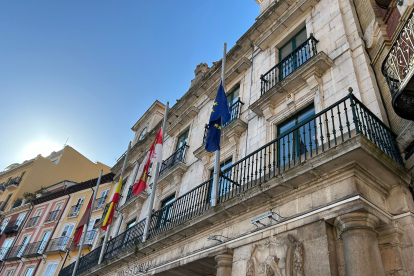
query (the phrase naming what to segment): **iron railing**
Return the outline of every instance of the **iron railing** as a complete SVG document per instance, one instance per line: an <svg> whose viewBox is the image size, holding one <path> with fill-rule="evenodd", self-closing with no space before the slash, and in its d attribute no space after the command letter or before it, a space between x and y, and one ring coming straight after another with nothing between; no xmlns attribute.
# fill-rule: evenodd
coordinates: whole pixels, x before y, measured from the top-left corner
<svg viewBox="0 0 414 276"><path fill-rule="evenodd" d="M24 244L16 246L15 246L10 249L7 255L8 256L3 259L6 261L10 261L18 259L20 259L24 250L25 250L26 245Z"/></svg>
<svg viewBox="0 0 414 276"><path fill-rule="evenodd" d="M67 217L70 218L68 217L73 217L78 215L82 206L82 204L79 204L71 206Z"/></svg>
<svg viewBox="0 0 414 276"><path fill-rule="evenodd" d="M21 256L24 257L31 257L35 256L40 255L42 254L45 247L47 243L47 241L38 241L40 242L31 243L27 244Z"/></svg>
<svg viewBox="0 0 414 276"><path fill-rule="evenodd" d="M102 197L98 198L97 198L94 203L93 210L96 210L100 209L104 207L107 196Z"/></svg>
<svg viewBox="0 0 414 276"><path fill-rule="evenodd" d="M67 247L70 246L71 242L71 238L69 237L61 236L61 237L53 239L50 240L47 245L44 251L44 253L57 252L65 252Z"/></svg>
<svg viewBox="0 0 414 276"><path fill-rule="evenodd" d="M60 270L59 274L57 275L60 276L72 276L73 272L76 262L74 262L70 264L64 268Z"/></svg>
<svg viewBox="0 0 414 276"><path fill-rule="evenodd" d="M12 178L5 184L5 188L7 188L13 185L18 186L22 179L22 177L14 177L16 178Z"/></svg>
<svg viewBox="0 0 414 276"><path fill-rule="evenodd" d="M134 184L132 184L129 188L126 199L124 204L128 202L134 195L133 188Z"/></svg>
<svg viewBox="0 0 414 276"><path fill-rule="evenodd" d="M17 232L21 222L20 222L17 220L11 220L13 221L9 221L3 232L4 233L7 235Z"/></svg>
<svg viewBox="0 0 414 276"><path fill-rule="evenodd" d="M9 249L11 248L9 247L1 247L0 250L0 261L2 261L7 257Z"/></svg>
<svg viewBox="0 0 414 276"><path fill-rule="evenodd" d="M406 90L404 89L413 76L414 50L414 13L413 11L401 30L397 38L383 62L382 67L382 72L385 77L392 96L392 101L393 107L397 114L402 117L408 119L412 119L414 116L414 94L411 88Z"/></svg>
<svg viewBox="0 0 414 276"><path fill-rule="evenodd" d="M47 219L44 221L47 222L56 221L58 218L58 216L61 210L57 209L59 210L52 211L49 213Z"/></svg>
<svg viewBox="0 0 414 276"><path fill-rule="evenodd" d="M245 104L239 100L241 99L239 99L229 107L231 116L229 121L221 127L224 128L230 124L230 123L239 118L240 118L241 108L242 104L243 105ZM207 136L209 129L209 125L207 124L206 123L205 127L203 139L203 144L207 143L206 142Z"/></svg>
<svg viewBox="0 0 414 276"><path fill-rule="evenodd" d="M37 223L40 217L41 216L38 216L30 218L27 224L26 228L34 227Z"/></svg>
<svg viewBox="0 0 414 276"><path fill-rule="evenodd" d="M169 170L174 166L179 163L184 161L186 150L189 146L185 144L178 149L169 157L165 160L163 161L160 170L159 175L162 175Z"/></svg>
<svg viewBox="0 0 414 276"><path fill-rule="evenodd" d="M263 95L282 80L292 73L301 66L305 63L311 58L317 54L316 43L318 42L311 33L309 38L301 44L283 59L267 72L260 77L261 81L261 95Z"/></svg>
<svg viewBox="0 0 414 276"><path fill-rule="evenodd" d="M310 117L279 136L274 140L248 155L221 172L219 180L219 204L265 181L278 175L291 168L299 165L305 161L326 151L358 135L364 135L400 165L404 166L396 141L396 135L352 94L349 95L322 111ZM170 229L208 210L211 206L212 178L203 183L152 214L150 220L149 239L161 234ZM128 250L141 243L145 223L145 219L109 241L104 254L104 262Z"/></svg>
<svg viewBox="0 0 414 276"><path fill-rule="evenodd" d="M114 238L108 241L104 256L103 257L103 261L110 259L141 243L146 219L142 220L132 227L128 229Z"/></svg>
<svg viewBox="0 0 414 276"><path fill-rule="evenodd" d="M81 274L87 270L97 265L98 263L102 247L103 246L99 246L87 254L80 258L78 267L76 273L76 275L80 275Z"/></svg>

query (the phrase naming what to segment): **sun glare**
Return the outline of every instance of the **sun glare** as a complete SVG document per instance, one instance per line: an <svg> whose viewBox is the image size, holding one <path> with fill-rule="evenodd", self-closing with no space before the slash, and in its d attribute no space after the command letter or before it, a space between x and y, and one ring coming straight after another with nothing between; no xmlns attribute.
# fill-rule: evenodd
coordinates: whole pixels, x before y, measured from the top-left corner
<svg viewBox="0 0 414 276"><path fill-rule="evenodd" d="M56 151L62 149L62 145L49 141L39 141L31 144L26 147L23 152L23 159L26 160L31 159L35 157L39 154L40 154L44 157L48 156L51 152Z"/></svg>

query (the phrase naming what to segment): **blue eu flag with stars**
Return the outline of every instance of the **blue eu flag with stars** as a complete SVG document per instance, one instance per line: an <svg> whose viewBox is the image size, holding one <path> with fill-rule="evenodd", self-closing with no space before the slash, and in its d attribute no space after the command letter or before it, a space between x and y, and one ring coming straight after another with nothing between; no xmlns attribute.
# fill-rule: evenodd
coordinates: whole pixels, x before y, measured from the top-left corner
<svg viewBox="0 0 414 276"><path fill-rule="evenodd" d="M209 126L209 130L207 135L205 149L209 152L213 152L220 149L220 142L221 130L222 126L229 121L231 116L230 113L229 106L225 92L221 82L212 108L210 117Z"/></svg>

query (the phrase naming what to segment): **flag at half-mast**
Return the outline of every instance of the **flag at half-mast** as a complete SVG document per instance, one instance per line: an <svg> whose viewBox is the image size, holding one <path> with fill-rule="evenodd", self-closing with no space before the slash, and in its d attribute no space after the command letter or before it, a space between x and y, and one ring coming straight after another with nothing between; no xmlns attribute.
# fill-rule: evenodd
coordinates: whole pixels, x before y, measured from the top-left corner
<svg viewBox="0 0 414 276"><path fill-rule="evenodd" d="M162 129L160 129L157 135L148 152L140 166L138 171L136 181L133 187L133 191L135 195L139 195L141 192L145 190L147 186L148 174L149 168L151 163L162 162L162 149L163 145L162 134Z"/></svg>
<svg viewBox="0 0 414 276"><path fill-rule="evenodd" d="M207 135L205 148L207 152L212 152L220 150L220 142L221 130L222 126L230 120L231 116L227 99L223 86L221 81L212 109L210 117L208 134Z"/></svg>
<svg viewBox="0 0 414 276"><path fill-rule="evenodd" d="M92 200L94 196L94 193L93 193L88 204L84 214L78 224L75 232L73 241L71 245L71 250L74 251L79 243L82 236L83 230L86 224L87 225L89 223L90 217L90 211L92 207Z"/></svg>

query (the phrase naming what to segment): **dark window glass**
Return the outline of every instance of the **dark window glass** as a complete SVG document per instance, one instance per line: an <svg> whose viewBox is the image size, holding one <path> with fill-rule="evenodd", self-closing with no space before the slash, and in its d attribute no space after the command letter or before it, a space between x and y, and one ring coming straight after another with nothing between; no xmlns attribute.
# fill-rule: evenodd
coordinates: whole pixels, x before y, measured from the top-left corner
<svg viewBox="0 0 414 276"><path fill-rule="evenodd" d="M176 147L176 150L180 148L185 144L187 144L188 138L189 130L186 130L183 134L179 136Z"/></svg>
<svg viewBox="0 0 414 276"><path fill-rule="evenodd" d="M300 31L291 39L284 45L279 49L279 62L282 62L280 72L280 79L284 78L291 73L305 61L309 58L309 47L307 47L303 50L294 55L290 55L294 50L301 46L302 43L306 41L307 37L306 27Z"/></svg>

